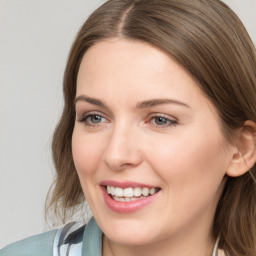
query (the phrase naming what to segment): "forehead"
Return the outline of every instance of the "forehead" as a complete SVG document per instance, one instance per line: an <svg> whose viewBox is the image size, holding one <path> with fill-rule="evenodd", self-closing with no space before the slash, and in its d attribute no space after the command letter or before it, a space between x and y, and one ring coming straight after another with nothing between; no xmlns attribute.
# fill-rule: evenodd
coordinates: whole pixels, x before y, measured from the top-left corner
<svg viewBox="0 0 256 256"><path fill-rule="evenodd" d="M198 85L185 69L176 62L168 55L154 46L139 41L135 41L120 39L110 39L108 40L99 42L92 46L85 54L82 60L78 74L77 84L78 93L80 89L86 90L86 89L92 92L100 86L101 86L102 91L110 86L116 90L122 90L136 86L137 90L142 89L145 84L145 89L148 93L152 90L156 93L170 88L185 92L194 91L200 92ZM184 85L186 85L186 90L185 90Z"/></svg>
<svg viewBox="0 0 256 256"><path fill-rule="evenodd" d="M120 39L113 39L99 42L92 46L85 54L82 60L78 74L77 83L77 93L76 97L85 96L99 100L113 112L120 113L129 113L123 111L129 111L134 109L142 102L154 99L169 99L183 103L190 107L186 111L186 115L196 116L200 119L211 118L215 127L221 123L219 115L215 106L204 94L193 77L180 65L164 52L146 43L139 42ZM171 109L174 110L174 104Z"/></svg>

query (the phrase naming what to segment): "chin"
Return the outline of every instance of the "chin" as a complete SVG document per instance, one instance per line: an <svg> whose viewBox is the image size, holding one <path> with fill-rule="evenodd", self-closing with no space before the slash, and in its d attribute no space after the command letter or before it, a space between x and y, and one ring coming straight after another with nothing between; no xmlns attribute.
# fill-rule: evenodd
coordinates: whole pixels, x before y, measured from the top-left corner
<svg viewBox="0 0 256 256"><path fill-rule="evenodd" d="M145 245L150 243L154 241L154 236L155 236L153 224L149 225L144 221L140 220L129 220L125 219L127 220L118 220L112 221L114 222L109 221L108 225L103 225L102 229L107 238L116 243L119 244L130 246L136 246Z"/></svg>
<svg viewBox="0 0 256 256"><path fill-rule="evenodd" d="M110 234L106 234L107 237L113 242L120 245L127 246L141 246L145 245L150 244L152 243L154 239L153 240L150 236L149 238L147 231L144 235L144 232L136 233L133 232L132 234L127 232L119 232L119 234L112 234L112 231Z"/></svg>

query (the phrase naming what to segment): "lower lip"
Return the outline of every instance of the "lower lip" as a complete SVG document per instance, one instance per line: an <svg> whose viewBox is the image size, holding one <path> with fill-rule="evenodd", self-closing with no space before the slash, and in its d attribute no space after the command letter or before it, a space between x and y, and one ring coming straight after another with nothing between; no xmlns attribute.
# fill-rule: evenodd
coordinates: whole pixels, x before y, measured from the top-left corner
<svg viewBox="0 0 256 256"><path fill-rule="evenodd" d="M126 202L122 202L114 200L107 192L106 188L103 186L101 186L103 193L104 200L107 206L113 211L117 213L125 214L128 213L132 213L137 211L149 204L153 202L156 198L158 196L159 192L158 192L153 195L149 196L145 198L139 199L134 201Z"/></svg>

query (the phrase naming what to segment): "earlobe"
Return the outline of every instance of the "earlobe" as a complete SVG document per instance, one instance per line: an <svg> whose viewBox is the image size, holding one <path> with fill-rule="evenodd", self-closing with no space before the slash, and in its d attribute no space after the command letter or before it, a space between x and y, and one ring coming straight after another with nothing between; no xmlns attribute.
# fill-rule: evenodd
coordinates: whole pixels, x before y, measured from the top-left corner
<svg viewBox="0 0 256 256"><path fill-rule="evenodd" d="M256 124L252 121L246 121L243 126L238 135L236 141L237 151L233 156L229 165L226 173L228 176L235 177L241 176L251 169L254 165L256 161Z"/></svg>

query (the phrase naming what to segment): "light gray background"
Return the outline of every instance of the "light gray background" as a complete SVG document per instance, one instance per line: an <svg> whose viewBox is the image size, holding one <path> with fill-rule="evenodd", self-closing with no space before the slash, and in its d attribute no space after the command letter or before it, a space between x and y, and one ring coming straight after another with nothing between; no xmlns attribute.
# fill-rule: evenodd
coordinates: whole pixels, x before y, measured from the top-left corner
<svg viewBox="0 0 256 256"><path fill-rule="evenodd" d="M51 158L50 147L52 133L61 111L62 103L62 77L68 52L76 32L86 18L104 0L0 0L0 248L9 243L46 230L43 212L45 196L52 181L54 170ZM256 41L256 0L225 0L238 14L246 26L254 41Z"/></svg>

